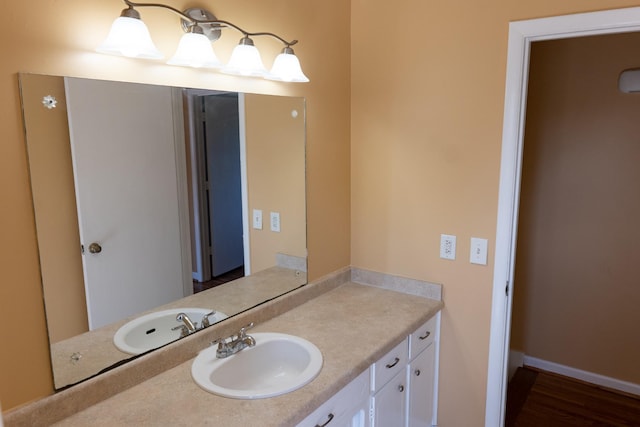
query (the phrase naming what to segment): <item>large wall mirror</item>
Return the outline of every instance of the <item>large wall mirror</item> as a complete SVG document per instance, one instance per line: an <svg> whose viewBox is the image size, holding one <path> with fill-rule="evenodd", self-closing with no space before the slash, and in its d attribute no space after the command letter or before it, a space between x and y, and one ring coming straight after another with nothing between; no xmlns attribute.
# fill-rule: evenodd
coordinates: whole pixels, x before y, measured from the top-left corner
<svg viewBox="0 0 640 427"><path fill-rule="evenodd" d="M19 75L46 315L56 390L72 385L139 355L157 348L304 285L307 280L305 173L305 102L303 98L262 95L30 74Z"/></svg>

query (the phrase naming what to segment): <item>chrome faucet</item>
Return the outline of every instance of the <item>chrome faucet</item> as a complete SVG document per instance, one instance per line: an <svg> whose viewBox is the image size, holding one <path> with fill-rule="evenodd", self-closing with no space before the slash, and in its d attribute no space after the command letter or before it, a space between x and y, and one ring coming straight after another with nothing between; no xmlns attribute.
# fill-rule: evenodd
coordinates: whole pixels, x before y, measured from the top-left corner
<svg viewBox="0 0 640 427"><path fill-rule="evenodd" d="M187 328L188 333L192 333L196 331L197 330L196 326L191 320L188 315L182 312L179 312L176 317L176 321L181 322L183 322L185 327Z"/></svg>
<svg viewBox="0 0 640 427"><path fill-rule="evenodd" d="M193 322L186 313L182 312L178 313L175 320L183 324L173 327L172 330L181 330L181 338L186 336L196 331L207 327L211 325L209 317L216 314L215 309L203 316L200 327L198 327L198 322Z"/></svg>
<svg viewBox="0 0 640 427"><path fill-rule="evenodd" d="M234 339L233 335L230 337L231 341L227 343L226 339L215 340L212 344L218 344L216 355L217 358L224 358L237 353L247 347L253 347L256 343L255 339L251 336L246 334L246 331L254 326L253 322L248 325L240 329L240 330Z"/></svg>
<svg viewBox="0 0 640 427"><path fill-rule="evenodd" d="M216 314L216 311L214 310L204 315L202 319L201 329L207 327L209 327L211 324L209 318L209 316L212 316Z"/></svg>

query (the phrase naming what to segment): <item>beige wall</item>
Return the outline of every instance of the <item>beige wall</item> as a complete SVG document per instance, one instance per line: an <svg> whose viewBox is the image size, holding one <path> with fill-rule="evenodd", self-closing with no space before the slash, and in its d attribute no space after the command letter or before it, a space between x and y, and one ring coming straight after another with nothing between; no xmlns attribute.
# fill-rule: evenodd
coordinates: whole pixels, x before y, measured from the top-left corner
<svg viewBox="0 0 640 427"><path fill-rule="evenodd" d="M639 67L640 33L538 42L533 46L527 115L514 295L512 347L530 356L634 383L640 383L640 342L636 339L640 315L637 305L640 295L637 276L640 206L640 169L637 164L640 154L639 95L619 93L616 80L623 69Z"/></svg>
<svg viewBox="0 0 640 427"><path fill-rule="evenodd" d="M440 401L440 424L444 426L476 426L484 423L491 289L508 26L508 21L577 12L638 5L638 0L609 0L441 2L366 0L309 2L240 0L215 2L215 14L253 28L273 29L302 41L296 49L312 82L302 86L253 81L93 54L90 50L99 43L122 5L116 0L96 2L27 0L4 5L0 38L3 42L0 87L6 101L0 107L0 183L2 187L0 259L0 311L8 318L29 319L19 328L7 321L0 326L0 396L4 410L51 392L33 221L15 72L23 71L261 92L307 97L308 122L308 240L311 279L352 262L356 266L444 283L446 308L443 314ZM161 11L142 11L161 49L169 54L177 36L174 18ZM489 267L481 267L467 263L470 236L487 237L490 243ZM439 233L457 234L459 255L456 261L439 260L438 254ZM226 57L234 41L226 43L218 55ZM172 5L185 8L188 2L176 1Z"/></svg>
<svg viewBox="0 0 640 427"><path fill-rule="evenodd" d="M245 98L247 181L248 185L248 204L251 268L253 273L276 265L276 254L280 253L300 257L306 257L305 198L305 147L304 142L305 128L304 99L300 98L266 97L247 94ZM252 225L252 215L253 209L263 210L263 229L254 229ZM278 212L280 216L280 232L270 231L270 212ZM291 117L294 110L299 114L295 117Z"/></svg>
<svg viewBox="0 0 640 427"><path fill-rule="evenodd" d="M349 4L338 0L311 3L288 0L259 1L253 0L222 0L211 5L212 11L221 18L231 20L249 29L274 31L286 37L300 39L296 51L311 82L307 84L284 84L254 79L244 79L202 71L167 66L160 63L97 55L92 51L107 34L110 24L124 6L120 0L86 1L28 0L4 4L0 28L1 47L0 88L4 101L0 106L0 195L0 312L6 320L0 326L0 399L3 411L50 393L53 389L50 369L26 155L21 117L17 72L27 72L233 90L306 97L309 104L307 129L308 223L311 279L349 264L349 202L350 198L349 173ZM172 54L181 33L178 18L162 10L141 10L142 17L150 28L157 45L167 56ZM241 35L226 32L216 46L219 57L226 58ZM271 40L256 40L268 67L281 47ZM170 3L180 9L193 6L192 2L177 0Z"/></svg>
<svg viewBox="0 0 640 427"><path fill-rule="evenodd" d="M443 283L445 307L442 320L439 420L441 426L479 426L484 424L492 282L508 30L508 21L627 6L639 6L639 1L512 1L502 0L447 2L352 0L352 94L351 105L352 243L351 261L355 266ZM469 240L471 236L489 238L489 267L469 264ZM440 233L458 235L458 258L454 261L441 260L438 255Z"/></svg>
<svg viewBox="0 0 640 427"><path fill-rule="evenodd" d="M88 325L77 213L71 159L64 81L63 77L22 74L20 78L21 96L25 119L25 131L29 142L27 146L31 188L33 196L36 226L38 233L38 244L44 294L47 303L45 308L50 342L53 343L88 331ZM56 108L43 108L43 96L52 95L57 101Z"/></svg>

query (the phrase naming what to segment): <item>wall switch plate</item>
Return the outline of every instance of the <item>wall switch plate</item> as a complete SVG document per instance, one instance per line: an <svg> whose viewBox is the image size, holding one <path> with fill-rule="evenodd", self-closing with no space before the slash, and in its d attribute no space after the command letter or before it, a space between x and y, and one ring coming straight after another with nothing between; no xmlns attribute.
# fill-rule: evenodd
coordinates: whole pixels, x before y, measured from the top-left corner
<svg viewBox="0 0 640 427"><path fill-rule="evenodd" d="M253 228L256 229L262 229L262 210L257 209L253 209Z"/></svg>
<svg viewBox="0 0 640 427"><path fill-rule="evenodd" d="M276 232L280 232L280 214L277 212L271 212L270 215L270 227L271 231Z"/></svg>
<svg viewBox="0 0 640 427"><path fill-rule="evenodd" d="M444 259L455 260L456 254L456 236L450 235L442 234L440 244L440 257Z"/></svg>
<svg viewBox="0 0 640 427"><path fill-rule="evenodd" d="M470 253L470 262L474 264L487 265L487 256L488 240L480 238L471 238Z"/></svg>

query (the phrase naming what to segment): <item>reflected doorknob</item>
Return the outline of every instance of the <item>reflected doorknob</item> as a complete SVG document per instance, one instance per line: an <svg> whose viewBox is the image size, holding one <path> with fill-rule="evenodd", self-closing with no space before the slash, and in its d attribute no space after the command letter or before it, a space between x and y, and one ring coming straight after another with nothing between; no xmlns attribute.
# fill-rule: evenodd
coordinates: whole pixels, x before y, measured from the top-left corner
<svg viewBox="0 0 640 427"><path fill-rule="evenodd" d="M102 251L102 247L96 242L94 242L90 244L88 249L90 253L95 254L99 253Z"/></svg>

